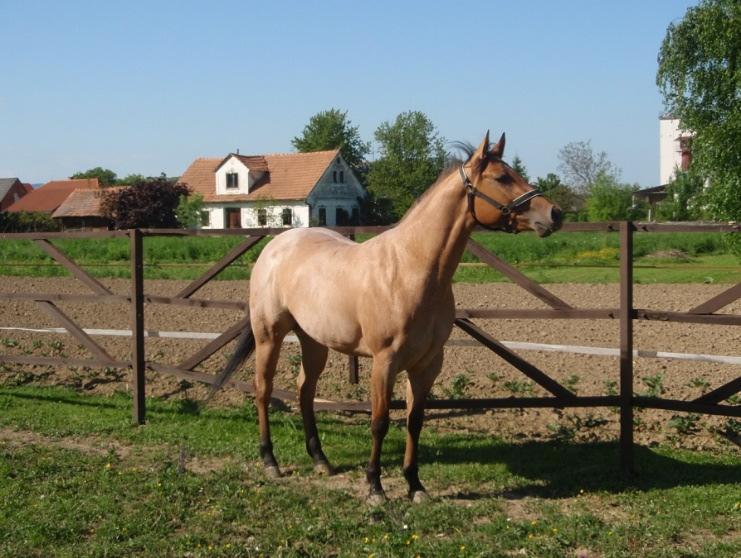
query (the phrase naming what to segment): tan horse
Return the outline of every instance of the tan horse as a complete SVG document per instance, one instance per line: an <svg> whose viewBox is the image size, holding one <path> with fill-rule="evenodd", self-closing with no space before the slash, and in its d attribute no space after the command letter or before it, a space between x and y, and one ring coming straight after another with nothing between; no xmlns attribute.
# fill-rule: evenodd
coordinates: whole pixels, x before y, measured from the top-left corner
<svg viewBox="0 0 741 558"><path fill-rule="evenodd" d="M256 399L260 432L260 452L268 474L280 475L273 452L268 419L268 409L277 361L284 337L292 330L299 337L303 364L297 381L307 449L318 471L333 472L319 442L313 404L318 379L325 366L329 348L346 354L373 357L370 381L372 448L367 473L372 503L386 499L380 480L381 445L389 427L389 405L396 376L401 371L407 371L407 436L403 471L409 487L409 496L416 502L428 498L418 476L417 460L418 442L423 420L425 400L443 364L443 347L451 332L455 314L451 281L475 224L514 232L533 229L542 237L560 228L561 212L501 159L505 142L504 136L491 148L488 135L465 163L443 174L419 201L411 208L397 226L359 245L335 232L320 228L293 229L280 235L265 248L252 270L250 289L251 323L255 341Z"/></svg>

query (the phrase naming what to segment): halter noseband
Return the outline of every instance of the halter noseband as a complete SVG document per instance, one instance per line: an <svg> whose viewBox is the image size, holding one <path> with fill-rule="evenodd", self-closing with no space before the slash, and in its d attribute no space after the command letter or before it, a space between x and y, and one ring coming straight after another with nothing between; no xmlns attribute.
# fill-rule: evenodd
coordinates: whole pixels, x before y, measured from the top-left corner
<svg viewBox="0 0 741 558"><path fill-rule="evenodd" d="M461 165L459 171L465 187L467 191L468 209L471 214L478 225L490 230L502 230L506 232L517 233L514 223L514 217L518 214L521 207L532 199L543 194L540 190L534 188L517 197L505 205L502 204L477 189L466 173L463 165ZM506 219L505 223L501 226L496 227L484 224L477 218L475 210L475 197L479 197L500 211L502 219Z"/></svg>

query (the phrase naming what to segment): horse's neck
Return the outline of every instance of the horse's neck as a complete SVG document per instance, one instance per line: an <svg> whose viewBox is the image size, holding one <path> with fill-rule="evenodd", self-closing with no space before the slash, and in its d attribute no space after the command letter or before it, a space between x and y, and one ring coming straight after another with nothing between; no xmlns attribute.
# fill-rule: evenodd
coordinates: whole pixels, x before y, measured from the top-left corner
<svg viewBox="0 0 741 558"><path fill-rule="evenodd" d="M437 285L444 287L449 287L474 225L473 220L468 213L465 189L458 178L458 173L453 172L436 184L432 188L417 205L413 207L395 229L398 234L397 241L403 244L402 249L416 269L428 271Z"/></svg>

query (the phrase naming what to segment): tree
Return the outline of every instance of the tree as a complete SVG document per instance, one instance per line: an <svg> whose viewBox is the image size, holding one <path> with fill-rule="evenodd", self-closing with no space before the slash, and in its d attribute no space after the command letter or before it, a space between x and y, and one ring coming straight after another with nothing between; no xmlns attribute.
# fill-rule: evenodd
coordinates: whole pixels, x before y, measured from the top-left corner
<svg viewBox="0 0 741 558"><path fill-rule="evenodd" d="M519 156L515 155L511 163L511 167L527 182L531 182L526 168L523 162Z"/></svg>
<svg viewBox="0 0 741 558"><path fill-rule="evenodd" d="M633 220L643 216L644 208L633 204L633 193L638 190L638 185L620 184L615 177L605 173L600 173L596 178L590 189L586 202L589 221Z"/></svg>
<svg viewBox="0 0 741 558"><path fill-rule="evenodd" d="M116 184L117 180L117 176L114 171L100 167L96 167L86 171L73 174L70 178L73 179L97 178L102 187L110 186Z"/></svg>
<svg viewBox="0 0 741 558"><path fill-rule="evenodd" d="M161 228L177 228L179 224L177 219L176 212L181 196L186 196L191 192L186 185L174 183L163 175L159 177L139 181L132 185L121 189L110 189L103 194L101 206L102 212L111 219L116 229L124 229L144 227Z"/></svg>
<svg viewBox="0 0 741 558"><path fill-rule="evenodd" d="M680 120L682 129L693 132L692 149L692 165L694 173L710 179L710 187L707 193L707 208L712 218L723 220L741 220L741 112L741 4L736 0L702 0L698 5L688 9L681 21L669 25L658 55L659 66L656 79L668 112Z"/></svg>
<svg viewBox="0 0 741 558"><path fill-rule="evenodd" d="M393 123L383 122L375 132L375 139L379 143L380 157L371 164L368 176L368 189L378 204L385 205L389 209L386 219L398 220L412 204L435 180L445 165L446 153L444 146L444 139L440 137L433 123L424 113L417 111L410 111L398 115Z"/></svg>
<svg viewBox="0 0 741 558"><path fill-rule="evenodd" d="M131 185L137 182L146 180L146 177L140 174L132 173L122 178L117 180L117 184L124 185Z"/></svg>
<svg viewBox="0 0 741 558"><path fill-rule="evenodd" d="M178 223L184 228L193 229L197 229L201 223L201 213L203 209L203 195L199 193L191 193L188 195L181 195L175 212Z"/></svg>
<svg viewBox="0 0 741 558"><path fill-rule="evenodd" d="M619 171L608 159L605 151L595 154L589 141L570 142L560 150L558 156L561 162L559 168L570 185L577 193L585 194L601 174L618 179Z"/></svg>
<svg viewBox="0 0 741 558"><path fill-rule="evenodd" d="M568 217L571 213L570 219L576 216L578 221L578 214L584 209L584 197L576 193L567 185L562 182L559 176L554 173L548 173L545 178L538 177L534 185L544 193L546 197L561 208Z"/></svg>
<svg viewBox="0 0 741 558"><path fill-rule="evenodd" d="M662 220L677 221L690 221L702 218L705 201L703 179L691 171L677 172L672 182L666 187L667 197L657 207L657 217Z"/></svg>
<svg viewBox="0 0 741 558"><path fill-rule="evenodd" d="M320 112L310 118L309 122L304 128L301 136L294 137L291 144L300 152L310 152L335 149L339 148L343 158L358 176L362 175L362 171L365 164L365 156L370 152L370 144L362 141L357 126L352 126L351 122L347 117L347 112L334 108Z"/></svg>

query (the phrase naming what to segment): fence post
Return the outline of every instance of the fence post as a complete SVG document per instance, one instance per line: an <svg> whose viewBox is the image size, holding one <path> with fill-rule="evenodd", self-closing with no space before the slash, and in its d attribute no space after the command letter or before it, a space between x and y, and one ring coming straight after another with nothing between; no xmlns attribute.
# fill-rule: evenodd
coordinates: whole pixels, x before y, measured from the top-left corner
<svg viewBox="0 0 741 558"><path fill-rule="evenodd" d="M132 340L132 378L133 422L140 425L145 423L146 418L145 397L145 350L144 346L143 269L142 232L138 229L129 229L130 245L131 285L131 318Z"/></svg>
<svg viewBox="0 0 741 558"><path fill-rule="evenodd" d="M633 472L633 305L633 223L629 221L620 222L620 307L619 312L620 328L620 468L624 474L629 475Z"/></svg>

